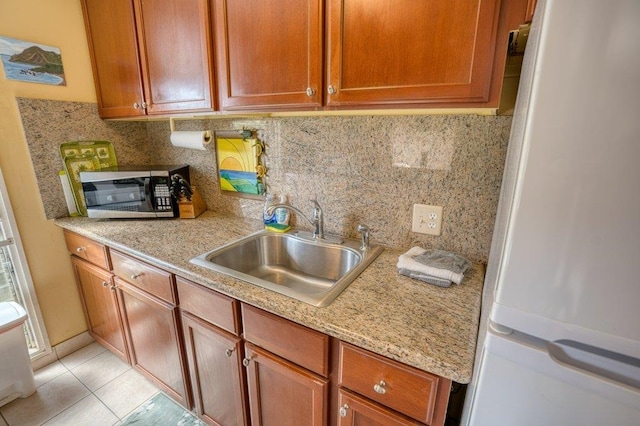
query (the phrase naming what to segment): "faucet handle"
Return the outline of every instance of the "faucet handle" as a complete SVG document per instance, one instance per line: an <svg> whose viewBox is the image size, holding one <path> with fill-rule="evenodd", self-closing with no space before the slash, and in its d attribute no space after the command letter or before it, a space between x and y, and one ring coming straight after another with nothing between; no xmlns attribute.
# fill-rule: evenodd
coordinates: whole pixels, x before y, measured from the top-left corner
<svg viewBox="0 0 640 426"><path fill-rule="evenodd" d="M369 227L363 224L358 224L357 229L357 231L361 233L362 235L362 241L361 245L360 250L368 250L370 247L369 239L370 229Z"/></svg>
<svg viewBox="0 0 640 426"><path fill-rule="evenodd" d="M312 214L312 218L315 225L314 235L319 238L324 239L324 225L323 212L319 204L316 199L313 199L314 206Z"/></svg>

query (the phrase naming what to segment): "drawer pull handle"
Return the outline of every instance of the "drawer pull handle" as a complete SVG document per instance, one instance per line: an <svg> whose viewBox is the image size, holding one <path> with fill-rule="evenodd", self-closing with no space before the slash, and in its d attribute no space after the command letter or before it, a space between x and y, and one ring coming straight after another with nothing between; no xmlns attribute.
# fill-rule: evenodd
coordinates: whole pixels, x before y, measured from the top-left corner
<svg viewBox="0 0 640 426"><path fill-rule="evenodd" d="M374 391L379 394L385 394L386 392L386 387L385 389L386 383L384 380L381 380L381 381L373 386Z"/></svg>
<svg viewBox="0 0 640 426"><path fill-rule="evenodd" d="M232 349L227 349L225 350L225 354L227 357L231 357L235 348L230 348ZM243 363L244 365L244 360Z"/></svg>
<svg viewBox="0 0 640 426"><path fill-rule="evenodd" d="M80 253L84 251L86 251L86 247L82 246L81 247L77 247L76 250L76 252Z"/></svg>
<svg viewBox="0 0 640 426"><path fill-rule="evenodd" d="M347 416L349 407L348 404L344 404L339 410L339 415L344 418L345 417Z"/></svg>
<svg viewBox="0 0 640 426"><path fill-rule="evenodd" d="M142 274L140 273L132 275L131 276L130 278L133 280L135 280L142 276Z"/></svg>

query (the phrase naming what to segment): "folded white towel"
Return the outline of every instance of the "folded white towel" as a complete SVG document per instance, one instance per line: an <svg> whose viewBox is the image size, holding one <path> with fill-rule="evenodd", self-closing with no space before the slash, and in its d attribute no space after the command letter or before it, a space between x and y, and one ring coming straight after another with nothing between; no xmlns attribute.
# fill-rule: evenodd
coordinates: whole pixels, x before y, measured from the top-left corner
<svg viewBox="0 0 640 426"><path fill-rule="evenodd" d="M397 267L403 270L413 271L439 278L452 281L458 285L464 277L463 273L471 263L463 257L450 253L432 250L428 251L420 247L414 247L399 257ZM432 264L428 264L430 257L438 258ZM448 264L452 266L443 268L442 266ZM446 261L442 262L443 255ZM434 264L441 267L432 266ZM427 256L421 256L427 253ZM434 257L429 255L435 254ZM455 269L457 272L450 269Z"/></svg>

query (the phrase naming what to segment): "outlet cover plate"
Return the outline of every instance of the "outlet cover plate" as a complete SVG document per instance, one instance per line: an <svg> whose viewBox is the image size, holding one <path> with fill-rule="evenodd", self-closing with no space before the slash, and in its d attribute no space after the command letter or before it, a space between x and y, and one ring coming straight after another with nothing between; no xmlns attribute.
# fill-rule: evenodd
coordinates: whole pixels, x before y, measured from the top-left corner
<svg viewBox="0 0 640 426"><path fill-rule="evenodd" d="M442 223L443 206L436 206L415 204L413 208L412 231L418 233L433 235L441 235Z"/></svg>

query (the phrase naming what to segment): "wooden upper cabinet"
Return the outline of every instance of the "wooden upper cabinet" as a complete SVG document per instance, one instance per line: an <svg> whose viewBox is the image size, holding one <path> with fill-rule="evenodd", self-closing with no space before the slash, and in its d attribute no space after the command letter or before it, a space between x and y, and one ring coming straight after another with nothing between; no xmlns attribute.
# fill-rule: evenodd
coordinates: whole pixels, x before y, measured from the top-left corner
<svg viewBox="0 0 640 426"><path fill-rule="evenodd" d="M133 4L131 0L83 0L82 4L96 90L100 116L106 118L146 115L144 109L134 107L135 104L140 105L144 100L143 87L141 77Z"/></svg>
<svg viewBox="0 0 640 426"><path fill-rule="evenodd" d="M525 20L528 24L532 22L537 2L536 0L528 0L527 3L526 15Z"/></svg>
<svg viewBox="0 0 640 426"><path fill-rule="evenodd" d="M213 110L212 96L213 78L209 0L135 0L136 14L138 22L138 35L140 42L140 53L148 113L152 114L182 111Z"/></svg>
<svg viewBox="0 0 640 426"><path fill-rule="evenodd" d="M323 68L323 0L215 0L214 20L217 62L219 101L221 110L262 109L297 109L302 108L311 109L322 106L323 96L322 72Z"/></svg>
<svg viewBox="0 0 640 426"><path fill-rule="evenodd" d="M100 115L104 118L127 117L175 112L210 111L214 108L211 30L209 0L83 0L83 9L94 73Z"/></svg>
<svg viewBox="0 0 640 426"><path fill-rule="evenodd" d="M489 97L499 15L500 0L433 0L429 1L399 0L391 2L373 2L366 0L328 0L327 106L352 106L443 103L486 102Z"/></svg>

